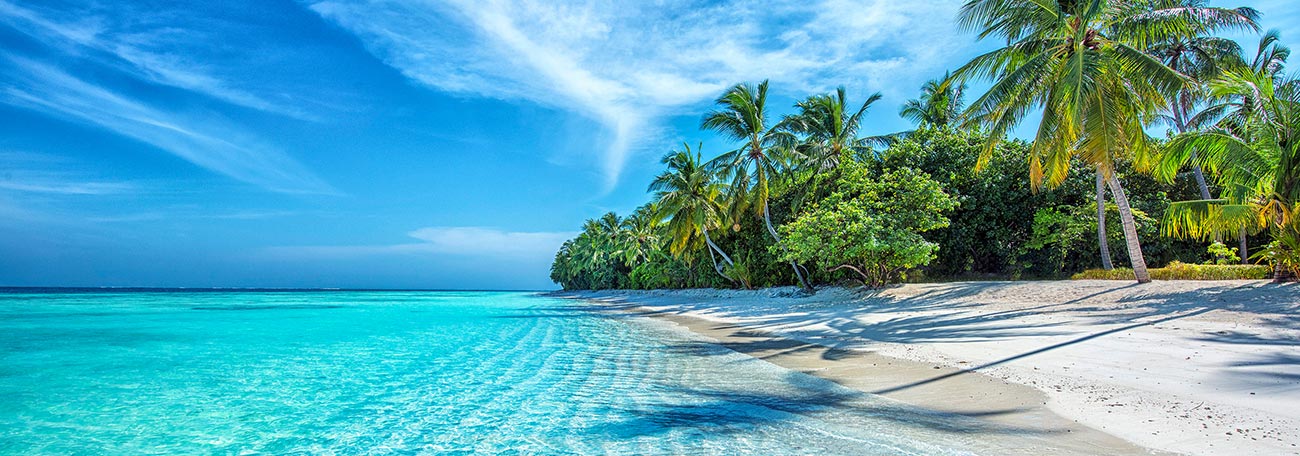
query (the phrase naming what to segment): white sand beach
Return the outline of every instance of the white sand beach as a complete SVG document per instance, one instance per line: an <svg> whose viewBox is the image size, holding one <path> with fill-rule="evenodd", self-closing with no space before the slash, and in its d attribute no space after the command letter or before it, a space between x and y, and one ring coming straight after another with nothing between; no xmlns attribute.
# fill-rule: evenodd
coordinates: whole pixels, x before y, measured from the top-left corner
<svg viewBox="0 0 1300 456"><path fill-rule="evenodd" d="M1097 452L1128 452L1106 438L1112 435L1145 449L1186 454L1300 454L1300 285L1274 285L1263 281L1171 281L1139 285L1124 281L1053 281L1049 282L976 282L902 285L882 290L823 289L813 296L799 296L794 289L581 292L562 295L675 322L735 350L860 389L932 409L1058 429L1065 433L1096 433L1083 439Z"/></svg>

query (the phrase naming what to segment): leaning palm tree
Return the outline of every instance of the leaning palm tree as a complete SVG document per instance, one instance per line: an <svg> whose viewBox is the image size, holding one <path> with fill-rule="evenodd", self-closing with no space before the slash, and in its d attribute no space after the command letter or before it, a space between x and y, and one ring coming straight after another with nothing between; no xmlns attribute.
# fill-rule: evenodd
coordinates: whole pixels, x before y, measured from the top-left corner
<svg viewBox="0 0 1300 456"><path fill-rule="evenodd" d="M1281 77L1268 71L1267 67L1228 72L1208 86L1212 96L1236 101L1242 108L1234 122L1221 122L1217 128L1178 135L1168 145L1155 170L1156 176L1168 181L1185 162L1206 167L1214 173L1222 190L1220 199L1176 202L1171 204L1165 220L1165 234L1182 237L1205 238L1246 230L1252 232L1268 230L1275 243L1267 251L1275 265L1275 280L1285 280L1295 276L1300 256L1300 81Z"/></svg>
<svg viewBox="0 0 1300 456"><path fill-rule="evenodd" d="M847 101L845 87L838 87L834 93L814 95L796 104L797 113L786 117L782 123L791 132L804 138L795 148L795 158L799 160L798 167L811 172L820 172L836 168L845 156L855 157L870 154L877 148L886 147L893 142L893 135L858 137L862 124L862 119L872 104L880 100L883 96L878 92L869 96L857 110L851 111Z"/></svg>
<svg viewBox="0 0 1300 456"><path fill-rule="evenodd" d="M993 36L1004 38L1008 45L977 57L954 73L953 80L992 79L994 84L963 113L967 123L987 127L990 135L978 164L982 167L990 159L994 146L1033 111L1042 109L1042 115L1030 153L1030 180L1035 187L1056 187L1066 179L1072 157L1080 158L1100 171L1117 205L1134 274L1139 283L1150 282L1130 204L1115 171L1117 160L1132 159L1143 165L1152 154L1152 140L1144 130L1146 120L1165 104L1166 96L1183 88L1189 79L1144 52L1153 45L1180 36L1191 36L1220 27L1250 28L1251 23L1234 10L1183 6L1180 0L1125 1L1121 0L971 0L963 6L958 16L961 27L977 30L981 38Z"/></svg>
<svg viewBox="0 0 1300 456"><path fill-rule="evenodd" d="M653 204L657 205L660 217L668 217L667 231L670 237L669 250L672 255L680 256L689 251L702 239L712 259L715 271L729 281L735 281L724 272L727 267L734 267L734 261L709 237L709 231L723 224L726 212L721 200L725 187L704 164L697 149L693 151L688 144L683 144L683 150L669 152L661 160L668 168L653 180L648 189L654 196ZM725 264L719 264L717 260L719 255Z"/></svg>
<svg viewBox="0 0 1300 456"><path fill-rule="evenodd" d="M921 126L946 127L958 120L964 106L964 97L967 87L964 83L950 84L952 80L950 73L946 73L942 79L927 81L922 87L922 93L919 98L908 100L900 109L900 116L910 120Z"/></svg>
<svg viewBox="0 0 1300 456"><path fill-rule="evenodd" d="M739 84L731 88L715 101L718 108L706 114L702 122L702 128L715 131L728 138L743 142L738 149L725 153L710 161L709 166L717 171L720 177L730 181L733 213L740 214L751 208L761 214L770 235L779 243L780 237L771 222L769 206L772 181L782 175L782 161L779 155L793 148L797 139L781 125L768 125L766 106L768 84L766 80L756 86L751 84ZM796 263L792 261L791 265L802 286L807 290L813 289Z"/></svg>

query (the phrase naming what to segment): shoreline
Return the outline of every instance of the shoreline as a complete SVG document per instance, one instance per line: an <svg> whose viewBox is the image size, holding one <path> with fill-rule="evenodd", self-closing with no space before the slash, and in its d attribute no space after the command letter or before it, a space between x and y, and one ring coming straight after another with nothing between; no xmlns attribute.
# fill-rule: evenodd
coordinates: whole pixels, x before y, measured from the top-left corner
<svg viewBox="0 0 1300 456"><path fill-rule="evenodd" d="M1287 351L1300 344L1300 287L1270 285L1262 281L1162 282L1147 287L1112 281L1062 281L1054 282L978 282L904 285L882 290L821 289L815 296L800 296L788 289L554 292L551 296L594 302L594 309L627 312L673 323L732 350L862 391L938 412L978 417L995 424L1050 430L1052 442L1084 453L1147 454L1154 452L1213 454L1228 450L1253 454L1300 454L1300 385L1300 357Z"/></svg>

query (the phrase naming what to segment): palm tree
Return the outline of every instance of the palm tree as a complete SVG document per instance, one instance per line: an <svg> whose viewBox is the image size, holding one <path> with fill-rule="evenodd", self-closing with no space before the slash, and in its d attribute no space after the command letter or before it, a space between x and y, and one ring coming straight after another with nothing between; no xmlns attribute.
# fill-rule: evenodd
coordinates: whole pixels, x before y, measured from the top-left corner
<svg viewBox="0 0 1300 456"><path fill-rule="evenodd" d="M1196 84L1186 86L1177 92L1157 118L1172 128L1175 133L1183 133L1202 126L1205 116L1195 116L1193 111L1201 100L1197 85L1218 75L1223 68L1237 63L1241 49L1234 40L1206 35L1211 30L1203 30L1201 34L1189 36L1176 35L1154 45L1147 51L1159 59L1168 67L1192 79ZM1203 199L1211 199L1210 193L1202 169L1198 166L1192 166L1193 175ZM1253 27L1259 15L1254 9L1242 7L1234 10ZM1203 7L1205 2L1201 0L1184 0L1183 7Z"/></svg>
<svg viewBox="0 0 1300 456"><path fill-rule="evenodd" d="M792 149L797 139L781 125L771 125L767 123L765 105L767 96L768 84L766 80L756 86L745 83L733 86L714 102L719 108L706 114L702 122L702 128L715 131L728 138L744 142L738 149L725 153L710 161L709 167L718 171L719 176L730 181L734 213L739 214L750 208L760 211L770 235L779 243L780 238L771 222L769 204L772 180L781 176L781 161L778 156L781 152ZM792 261L791 265L802 286L808 291L812 288L796 263Z"/></svg>
<svg viewBox="0 0 1300 456"><path fill-rule="evenodd" d="M1165 221L1165 234L1183 237L1206 238L1232 232L1268 230L1276 243L1270 249L1276 267L1275 280L1285 280L1296 275L1297 257L1300 252L1300 81L1284 78L1271 71L1269 65L1229 72L1209 84L1210 96L1227 100L1238 107L1233 117L1206 131L1193 131L1176 136L1169 144L1155 169L1157 176L1169 181L1185 162L1206 167L1214 173L1223 192L1220 199L1176 202L1170 205Z"/></svg>
<svg viewBox="0 0 1300 456"><path fill-rule="evenodd" d="M631 214L623 219L620 225L621 245L620 253L626 266L632 267L639 262L649 261L651 255L658 251L662 242L660 237L662 217L658 206L654 201L640 207Z"/></svg>
<svg viewBox="0 0 1300 456"><path fill-rule="evenodd" d="M1150 282L1130 204L1115 171L1116 160L1135 157L1141 165L1151 154L1152 142L1144 130L1145 122L1167 98L1187 84L1188 79L1145 52L1151 46L1181 36L1192 36L1221 27L1249 28L1253 23L1234 10L1181 5L1181 0L1154 0L1140 3L1120 0L1062 0L1050 3L1037 0L970 0L960 9L959 22L963 28L978 30L981 38L996 36L1006 39L1006 46L977 57L954 73L954 82L984 77L993 80L993 86L963 113L968 123L988 127L990 135L979 162L983 167L998 142L1036 108L1043 112L1030 153L1030 182L1036 187L1056 187L1066 179L1071 158L1078 157L1100 171L1118 207L1130 259L1138 283Z"/></svg>
<svg viewBox="0 0 1300 456"><path fill-rule="evenodd" d="M694 152L687 144L683 144L683 150L669 152L661 160L668 168L653 180L647 191L654 192L654 203L658 208L659 216L668 218L667 230L671 239L669 250L671 254L679 256L688 251L702 238L708 249L716 272L728 280L735 281L725 273L724 266L718 263L717 256L721 256L727 268L735 265L732 259L712 241L708 231L722 225L726 212L721 202L725 188L704 165L697 148Z"/></svg>
<svg viewBox="0 0 1300 456"><path fill-rule="evenodd" d="M945 73L943 79L927 81L922 88L922 93L919 98L908 100L900 109L899 115L920 125L926 125L943 128L957 121L964 106L964 97L967 86L963 83L949 84L952 79L950 73Z"/></svg>
<svg viewBox="0 0 1300 456"><path fill-rule="evenodd" d="M1279 43L1279 36L1277 30L1270 30L1261 37L1255 55L1248 65L1244 56L1227 57L1219 55L1234 48L1240 53L1239 45L1234 44L1219 44L1214 51L1199 52L1196 60L1186 62L1183 67L1192 68L1192 73L1202 81L1208 81L1220 74L1226 68L1245 68L1249 71L1277 79L1290 51ZM1181 119L1172 115L1162 116L1166 122L1174 126L1177 133L1183 133L1221 127L1241 133L1252 112L1257 111L1256 94L1245 94L1238 97L1222 97L1218 100L1214 100L1198 112L1186 114ZM1194 151L1185 156L1189 159L1182 166L1191 165L1201 191L1201 200L1210 200L1211 196L1205 183L1201 167L1195 164L1196 155ZM1246 231L1237 232L1239 243L1239 254L1244 265L1248 263L1248 247L1246 239ZM1220 57L1218 63L1202 62L1207 56Z"/></svg>
<svg viewBox="0 0 1300 456"><path fill-rule="evenodd" d="M1290 53L1290 49L1280 43L1280 36L1278 30L1270 30L1262 36L1258 46L1256 55L1250 64L1250 68L1257 72L1264 72L1276 78L1281 74L1286 61Z"/></svg>
<svg viewBox="0 0 1300 456"><path fill-rule="evenodd" d="M788 131L804 137L803 141L795 147L796 156L800 162L800 168L814 172L826 171L837 167L845 155L859 156L872 153L875 147L886 147L892 143L893 137L889 135L864 137L858 137L863 117L871 105L883 98L879 92L872 95L855 111L850 111L844 87L838 87L834 93L815 95L796 103L797 113L786 117L782 123Z"/></svg>

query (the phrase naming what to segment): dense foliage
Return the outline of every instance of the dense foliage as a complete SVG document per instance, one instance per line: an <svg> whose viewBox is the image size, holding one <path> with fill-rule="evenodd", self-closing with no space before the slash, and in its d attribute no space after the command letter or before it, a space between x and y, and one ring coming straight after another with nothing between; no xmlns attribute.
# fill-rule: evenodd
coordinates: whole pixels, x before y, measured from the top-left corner
<svg viewBox="0 0 1300 456"><path fill-rule="evenodd" d="M921 233L948 226L949 222L943 214L957 205L956 201L944 192L940 184L922 173L906 168L873 176L863 165L857 163L842 168L836 183L836 191L781 228L784 238L774 249L785 260L815 265L828 272L844 269L856 273L864 283L873 286L881 286L897 278L904 278L907 270L928 264L934 258L938 245L925 239Z"/></svg>
<svg viewBox="0 0 1300 456"><path fill-rule="evenodd" d="M960 24L1007 44L922 87L922 95L904 104L899 114L917 122L916 130L865 137L864 115L881 96L851 104L843 88L799 101L781 118L767 104L768 83L738 84L721 95L700 126L734 142L734 148L709 159L688 145L663 157L666 170L651 183L652 200L625 218L612 213L586 222L580 235L564 244L552 264L552 279L567 289L803 286L850 281L877 287L896 280L1002 278L1099 277L1132 279L1260 277L1269 268L1231 265L1238 255L1270 263L1280 279L1300 269L1300 85L1280 72L1289 51L1269 32L1252 59L1239 55L1239 47L1210 34L1221 29L1254 29L1258 13L1248 8L1213 8L1197 0L1038 2L1023 0L970 0L961 11ZM1004 134L1040 109L1043 115L1033 142L1006 139ZM963 110L967 80L992 79L993 86ZM1147 136L1155 122L1171 127L1167 141ZM1111 269L1122 258L1133 269ZM1170 266L1146 270L1146 263Z"/></svg>

